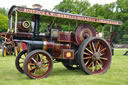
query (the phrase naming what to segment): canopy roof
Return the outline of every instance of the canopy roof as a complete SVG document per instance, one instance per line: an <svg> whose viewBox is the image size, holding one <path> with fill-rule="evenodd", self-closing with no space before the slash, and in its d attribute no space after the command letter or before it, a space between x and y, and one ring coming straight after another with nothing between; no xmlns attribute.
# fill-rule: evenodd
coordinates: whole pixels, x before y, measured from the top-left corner
<svg viewBox="0 0 128 85"><path fill-rule="evenodd" d="M61 12L56 12L45 10L39 10L31 8L28 8L16 6L12 6L8 14L9 18L11 16L13 12L18 11L16 12L21 12L25 13L34 14L41 15L49 17L53 17L66 19L77 20L84 21L93 22L105 24L118 25L122 25L122 21L113 20L107 19L102 19L94 17L85 16L74 14L67 13Z"/></svg>

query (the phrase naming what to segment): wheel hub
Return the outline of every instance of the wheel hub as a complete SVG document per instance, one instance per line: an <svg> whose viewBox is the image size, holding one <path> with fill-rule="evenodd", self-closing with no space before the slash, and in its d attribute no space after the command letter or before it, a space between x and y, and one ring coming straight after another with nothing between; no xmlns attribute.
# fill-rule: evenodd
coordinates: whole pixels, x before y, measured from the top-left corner
<svg viewBox="0 0 128 85"><path fill-rule="evenodd" d="M94 52L93 58L94 60L98 60L100 57L101 53L97 52L95 54Z"/></svg>
<svg viewBox="0 0 128 85"><path fill-rule="evenodd" d="M41 68L42 67L42 63L40 62L37 63L37 68Z"/></svg>

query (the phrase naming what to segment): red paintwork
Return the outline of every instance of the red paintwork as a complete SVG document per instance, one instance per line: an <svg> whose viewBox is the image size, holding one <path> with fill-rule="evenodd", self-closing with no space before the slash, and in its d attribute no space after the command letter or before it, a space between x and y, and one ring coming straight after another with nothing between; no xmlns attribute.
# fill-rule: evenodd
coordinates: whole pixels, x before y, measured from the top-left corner
<svg viewBox="0 0 128 85"><path fill-rule="evenodd" d="M74 50L72 49L63 49L62 52L62 59L74 59ZM66 55L69 51L71 54L70 58L69 56L68 58Z"/></svg>
<svg viewBox="0 0 128 85"><path fill-rule="evenodd" d="M23 50L27 49L27 44L23 42L22 43L22 48Z"/></svg>
<svg viewBox="0 0 128 85"><path fill-rule="evenodd" d="M25 38L32 38L33 34L31 33L19 32L15 33L14 32L14 37Z"/></svg>
<svg viewBox="0 0 128 85"><path fill-rule="evenodd" d="M92 22L98 23L109 24L117 25L121 25L122 23L123 22L114 20L106 19L102 19L94 17L84 16L77 15L64 13L60 12L62 13L58 12L48 11L42 10L38 10L30 8L19 7L17 6L12 6L10 10L8 15L9 15L10 18L12 14L14 11L15 11L27 13L41 15L47 16L60 18L67 19L78 20Z"/></svg>
<svg viewBox="0 0 128 85"><path fill-rule="evenodd" d="M58 41L63 42L74 42L75 41L74 36L72 33L60 32L59 33L59 37Z"/></svg>

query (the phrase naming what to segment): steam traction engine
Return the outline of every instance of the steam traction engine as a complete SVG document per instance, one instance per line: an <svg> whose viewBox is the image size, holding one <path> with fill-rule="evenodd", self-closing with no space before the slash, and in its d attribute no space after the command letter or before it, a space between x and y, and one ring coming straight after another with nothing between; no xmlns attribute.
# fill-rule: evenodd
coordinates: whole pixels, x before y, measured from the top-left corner
<svg viewBox="0 0 128 85"><path fill-rule="evenodd" d="M4 41L2 44L2 56L6 57L4 56L9 55L15 54L13 55L17 56L18 53L25 49L26 49L26 44L22 42L14 42L13 40L13 36L11 36L11 35L4 32L2 33L0 33L0 39L1 37Z"/></svg>
<svg viewBox="0 0 128 85"><path fill-rule="evenodd" d="M14 54L13 53L15 45L13 41L12 40L12 36L11 38L8 34L7 36L7 33L3 32L4 33L0 33L0 37L5 41L2 43L2 56L10 55Z"/></svg>
<svg viewBox="0 0 128 85"><path fill-rule="evenodd" d="M53 12L45 10L43 10L28 8L14 6L10 9L9 14L9 19L10 23L9 24L9 29L8 33L12 34L15 41L19 42L17 41L24 42L27 46L27 50L24 50L18 54L15 61L17 70L22 73L25 73L28 77L36 79L41 78L47 77L51 72L53 67L53 61L63 62L61 63L68 69L77 69L81 68L85 73L90 74L100 74L106 72L110 66L111 62L112 55L111 48L109 44L105 39L98 37L96 37L96 32L95 28L91 25L86 23L89 22L93 22L97 23L106 24L120 25L123 23L120 21L108 20L95 18L91 18L91 17L68 14L57 12ZM64 25L68 24L68 27L72 27L76 25L76 30L72 31L65 31L61 30L66 26ZM44 23L49 23L46 28L43 33L40 33L41 25L42 21ZM21 17L27 16L27 14L30 18L30 21L28 17L24 19ZM12 27L13 22L15 22L15 27Z"/></svg>

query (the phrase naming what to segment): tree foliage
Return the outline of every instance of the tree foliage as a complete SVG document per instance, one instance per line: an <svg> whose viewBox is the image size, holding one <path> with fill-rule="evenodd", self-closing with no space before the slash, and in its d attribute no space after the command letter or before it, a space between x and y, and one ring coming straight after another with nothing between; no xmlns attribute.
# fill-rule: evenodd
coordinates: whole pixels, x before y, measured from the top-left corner
<svg viewBox="0 0 128 85"><path fill-rule="evenodd" d="M0 13L6 16L8 15L8 9L2 8L0 8Z"/></svg>
<svg viewBox="0 0 128 85"><path fill-rule="evenodd" d="M0 13L0 32L7 32L8 26L8 17Z"/></svg>

